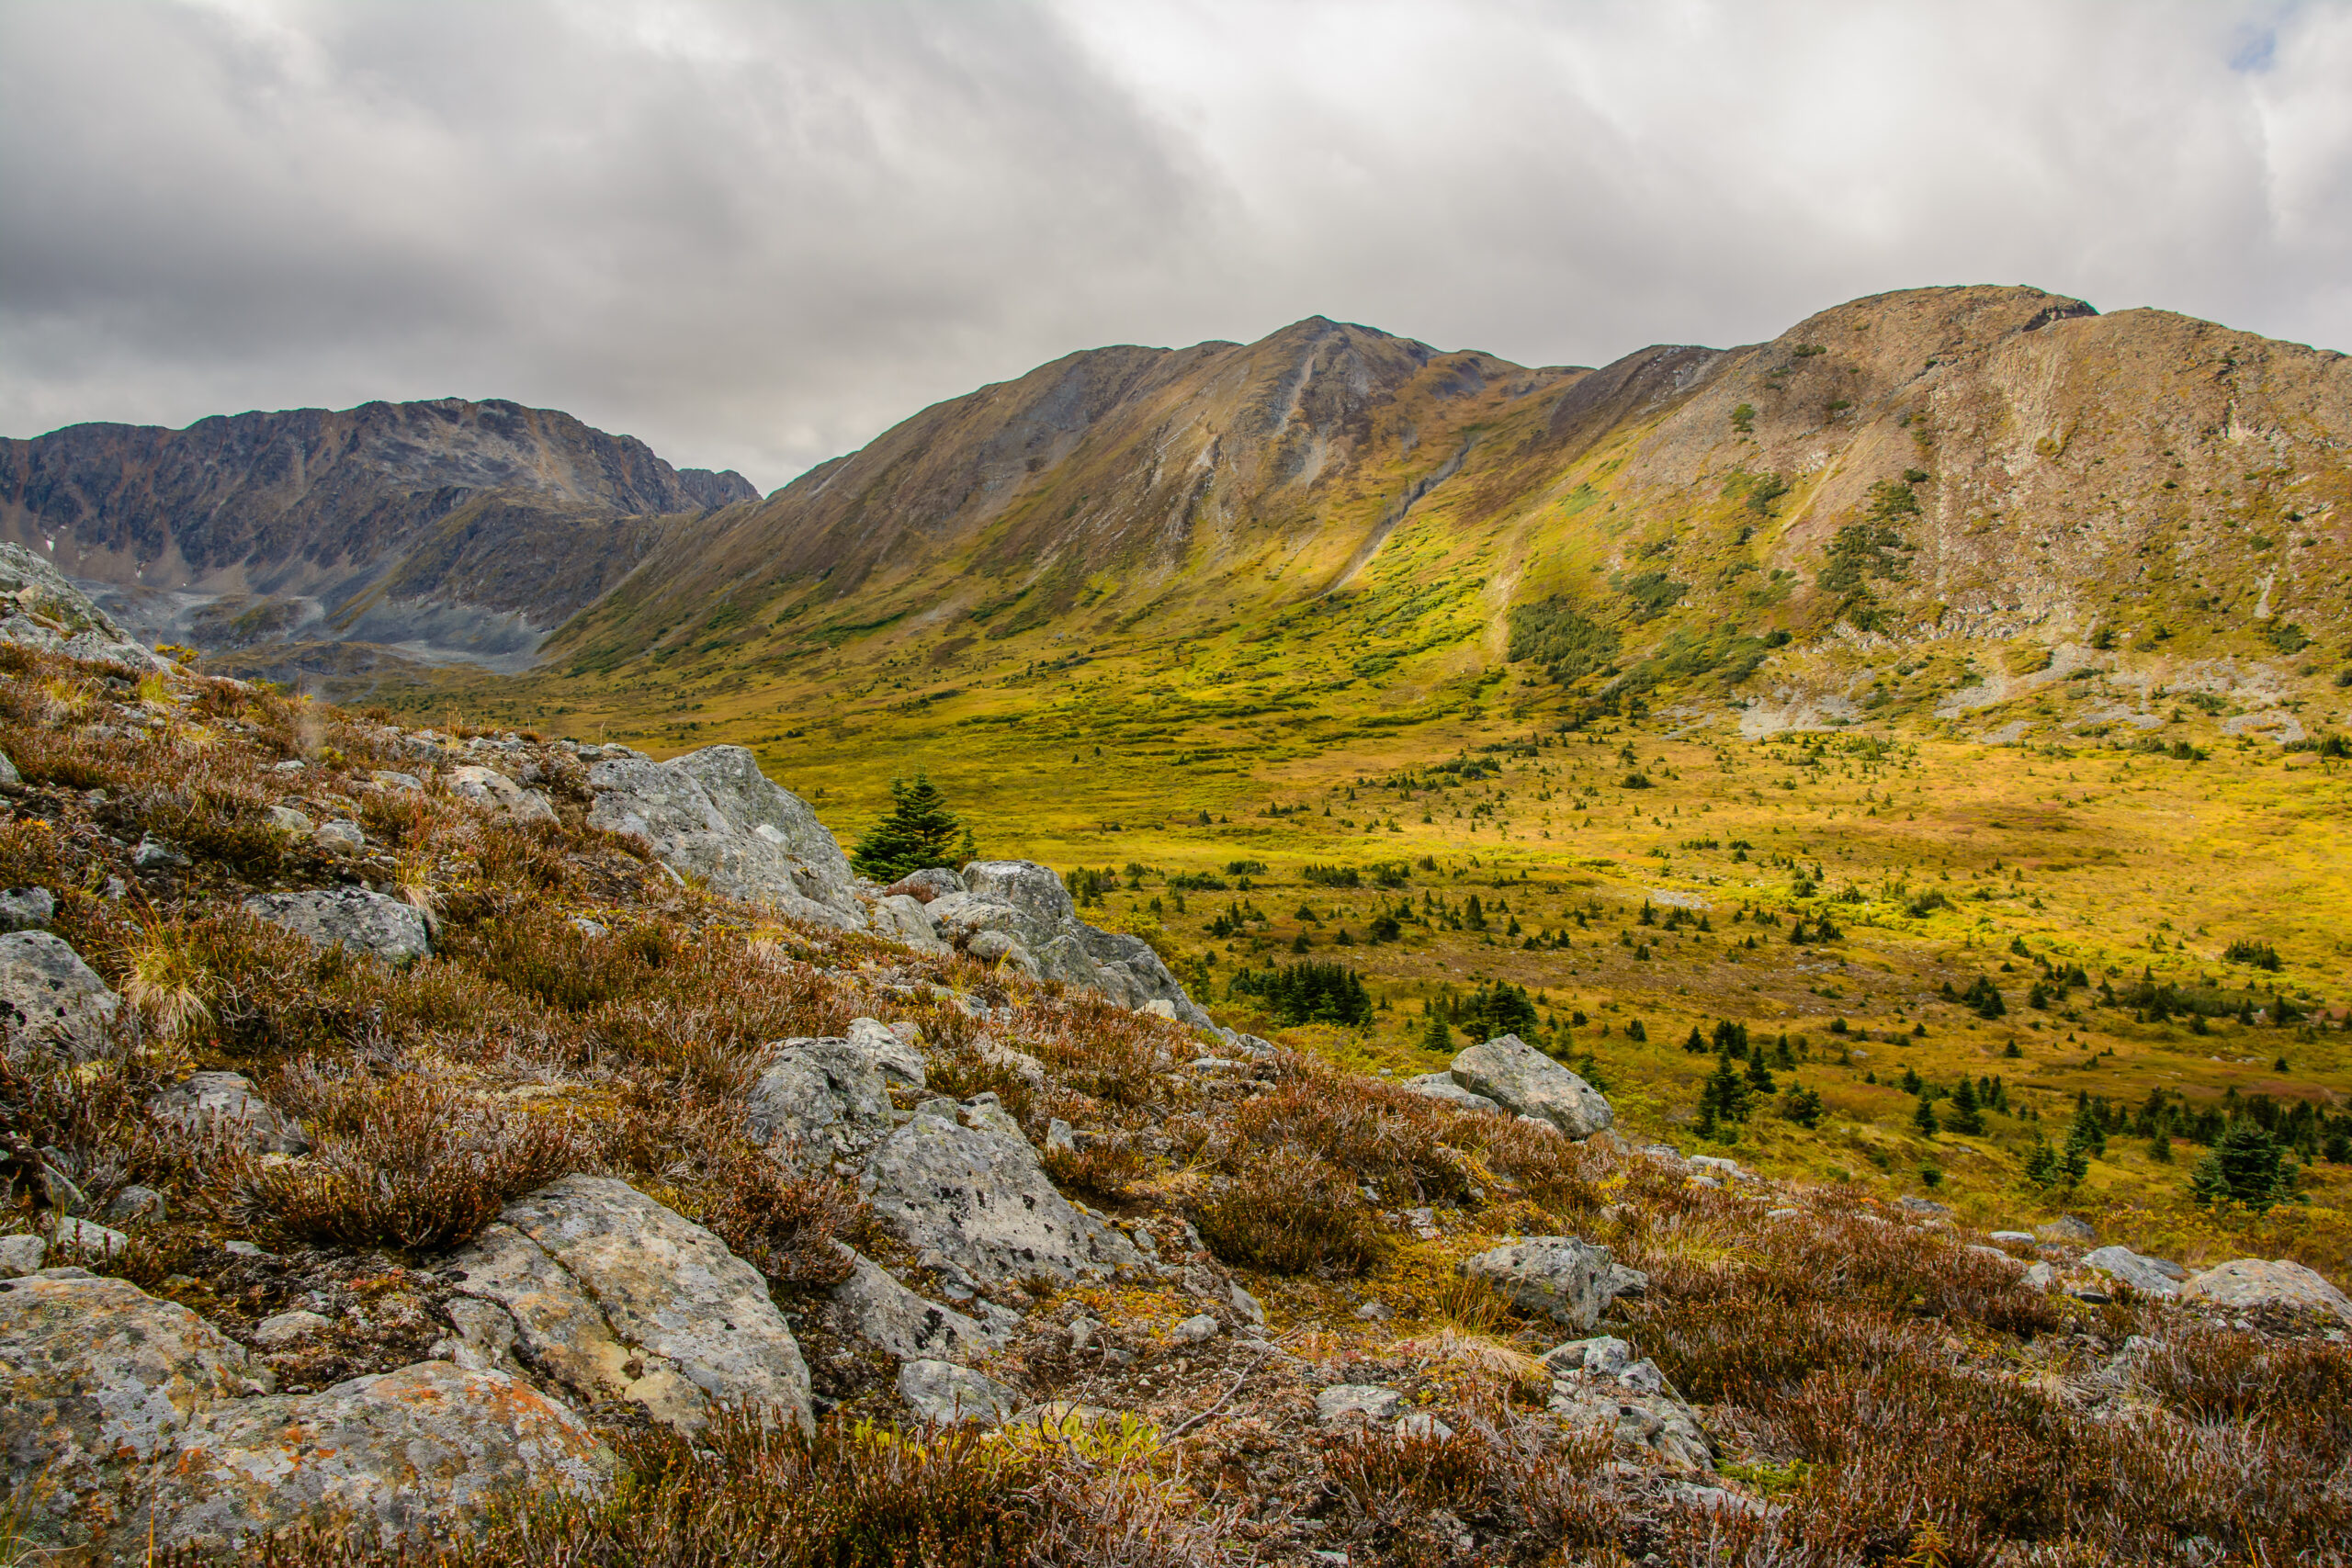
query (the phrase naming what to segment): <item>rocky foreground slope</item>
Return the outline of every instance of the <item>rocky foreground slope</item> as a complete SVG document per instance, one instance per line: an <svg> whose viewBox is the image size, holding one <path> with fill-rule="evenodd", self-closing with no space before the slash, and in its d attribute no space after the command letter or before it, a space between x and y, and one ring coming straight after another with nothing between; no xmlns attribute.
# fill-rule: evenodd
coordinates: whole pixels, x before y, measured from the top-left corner
<svg viewBox="0 0 2352 1568"><path fill-rule="evenodd" d="M2091 1232L1962 1234L1930 1203L1881 1210L1844 1188L1786 1188L1625 1136L1604 1097L1512 1036L1476 1044L1433 1079L1390 1087L1215 1026L1149 953L1083 926L1051 873L1015 862L934 869L888 890L857 883L810 809L725 747L657 763L626 749L403 729L251 685L73 654L39 635L1 643L0 1149L11 1203L0 1248L0 1437L15 1551L58 1562L268 1556L268 1562L2335 1562L2352 1535L2352 1303L2305 1269L2246 1258L2192 1278Z"/></svg>

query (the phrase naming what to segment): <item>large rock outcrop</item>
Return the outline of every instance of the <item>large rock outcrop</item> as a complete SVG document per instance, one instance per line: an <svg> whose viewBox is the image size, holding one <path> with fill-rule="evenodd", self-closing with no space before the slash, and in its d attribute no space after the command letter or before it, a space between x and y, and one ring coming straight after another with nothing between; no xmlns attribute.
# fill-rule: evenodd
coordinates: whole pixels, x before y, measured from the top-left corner
<svg viewBox="0 0 2352 1568"><path fill-rule="evenodd" d="M481 1513L492 1492L512 1487L593 1492L611 1477L614 1460L572 1413L507 1375L429 1363L354 1380L309 1396L277 1396L268 1371L195 1313L147 1295L127 1281L62 1268L0 1283L0 1479L19 1503L22 1543L65 1560L144 1561L149 1549L224 1551L253 1537L300 1523L344 1527L372 1547L443 1539Z"/></svg>
<svg viewBox="0 0 2352 1568"><path fill-rule="evenodd" d="M936 1115L918 1114L880 1144L866 1160L860 1189L883 1220L898 1228L912 1247L939 1253L982 1284L1012 1282L1039 1274L1064 1280L1145 1264L1145 1257L1125 1235L1105 1223L1080 1211L1055 1190L1029 1143L1006 1125L1001 1112L973 1115L983 1126L967 1126Z"/></svg>
<svg viewBox="0 0 2352 1568"><path fill-rule="evenodd" d="M1213 1025L1208 1014L1195 1004L1156 953L1138 937L1100 930L1079 920L1073 900L1058 876L1046 866L1023 861L979 861L966 864L960 876L964 890L937 894L922 907L938 936L953 947L986 960L1011 963L1035 975L1097 991L1117 1004L1137 1010L1156 1001L1169 1003L1176 1019L1203 1028Z"/></svg>
<svg viewBox="0 0 2352 1568"><path fill-rule="evenodd" d="M19 544L0 543L0 641L87 660L109 660L142 669L165 668L165 660L137 640L51 564Z"/></svg>
<svg viewBox="0 0 2352 1568"><path fill-rule="evenodd" d="M588 818L589 825L641 838L664 864L682 874L695 875L719 895L771 905L786 917L846 930L865 930L868 917L857 899L847 859L807 803L766 779L751 751L737 746L714 746L659 762L625 747L582 749L591 764L587 782L596 799Z"/></svg>
<svg viewBox="0 0 2352 1568"><path fill-rule="evenodd" d="M461 1293L499 1311L453 1314L474 1365L495 1366L511 1354L590 1404L626 1399L683 1431L699 1430L718 1404L763 1407L808 1427L811 1418L809 1379L798 1346L758 1273L710 1232L616 1179L575 1175L517 1200L452 1260L451 1272Z"/></svg>
<svg viewBox="0 0 2352 1568"><path fill-rule="evenodd" d="M255 1397L209 1410L160 1469L149 1505L158 1546L216 1553L295 1525L340 1523L356 1545L388 1549L448 1539L516 1495L594 1495L612 1479L615 1461L576 1414L504 1372L463 1370L447 1362L430 1361L344 1382L310 1395Z"/></svg>
<svg viewBox="0 0 2352 1568"><path fill-rule="evenodd" d="M1611 1126L1614 1114L1605 1097L1580 1077L1510 1033L1459 1052L1449 1066L1454 1085L1517 1113L1547 1122L1571 1139L1582 1140Z"/></svg>

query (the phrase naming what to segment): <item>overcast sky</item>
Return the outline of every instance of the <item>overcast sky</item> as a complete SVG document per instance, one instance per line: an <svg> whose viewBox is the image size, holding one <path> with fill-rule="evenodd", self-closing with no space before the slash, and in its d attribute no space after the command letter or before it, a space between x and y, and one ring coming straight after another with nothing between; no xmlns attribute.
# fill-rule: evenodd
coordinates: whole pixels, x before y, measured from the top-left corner
<svg viewBox="0 0 2352 1568"><path fill-rule="evenodd" d="M2022 282L2084 296L2103 310L2154 304L2292 340L2352 350L2352 4L1883 0L1879 3L1166 0L722 3L718 0L0 0L0 435L93 419L182 423L211 412L450 395L514 397L642 437L676 464L740 468L764 490L932 403L1085 346L1254 338L1315 312L1527 363L1600 363L1653 342L1755 342L1852 296L1928 283Z"/></svg>

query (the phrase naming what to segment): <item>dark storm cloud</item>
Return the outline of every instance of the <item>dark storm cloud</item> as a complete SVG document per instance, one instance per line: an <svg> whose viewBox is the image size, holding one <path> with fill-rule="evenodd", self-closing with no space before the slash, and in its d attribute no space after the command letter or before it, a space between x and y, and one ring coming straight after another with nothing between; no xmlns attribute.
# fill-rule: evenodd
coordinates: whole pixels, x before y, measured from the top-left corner
<svg viewBox="0 0 2352 1568"><path fill-rule="evenodd" d="M739 466L769 486L934 400L1102 342L1251 337L1316 311L1530 362L1598 362L1655 340L1749 342L1851 295L1927 282L2026 280L2115 306L2154 303L2300 340L2352 347L2352 12L2338 5L1954 5L1198 3L426 4L90 4L0 2L0 430L17 435L93 417L181 423L209 412L431 395L513 396L644 436L676 462Z"/></svg>

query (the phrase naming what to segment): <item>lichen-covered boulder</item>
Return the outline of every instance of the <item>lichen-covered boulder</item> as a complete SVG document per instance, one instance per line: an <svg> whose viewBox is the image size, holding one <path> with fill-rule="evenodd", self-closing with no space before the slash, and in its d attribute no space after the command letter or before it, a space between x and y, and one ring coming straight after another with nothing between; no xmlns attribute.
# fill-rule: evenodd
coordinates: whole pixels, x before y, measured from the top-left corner
<svg viewBox="0 0 2352 1568"><path fill-rule="evenodd" d="M0 935L0 1035L13 1057L42 1050L58 1053L75 1062L85 1061L104 1050L109 1024L121 1000L62 939L44 931L24 931Z"/></svg>
<svg viewBox="0 0 2352 1568"><path fill-rule="evenodd" d="M1177 1021L1209 1028L1213 1021L1192 999L1155 952L1138 937L1099 930L1078 919L1074 903L1059 877L1046 866L1020 861L975 861L963 867L960 890L940 882L924 909L941 938L952 946L988 962L1010 962L1040 976L1094 990L1118 1005L1138 1010L1154 1001L1166 1001Z"/></svg>
<svg viewBox="0 0 2352 1568"><path fill-rule="evenodd" d="M18 886L0 890L0 933L46 929L54 917L55 897L46 887Z"/></svg>
<svg viewBox="0 0 2352 1568"><path fill-rule="evenodd" d="M1647 1276L1617 1263L1609 1248L1571 1236L1536 1236L1498 1247L1463 1261L1459 1269L1465 1277L1490 1284L1516 1308L1549 1317L1577 1332L1589 1331L1617 1295L1645 1291Z"/></svg>
<svg viewBox="0 0 2352 1568"><path fill-rule="evenodd" d="M748 1095L747 1118L752 1138L792 1163L820 1162L857 1154L888 1133L892 1122L888 1079L872 1052L842 1037L787 1039L767 1046L763 1069Z"/></svg>
<svg viewBox="0 0 2352 1568"><path fill-rule="evenodd" d="M342 944L347 953L370 956L400 965L425 955L431 945L424 913L408 903L359 887L341 886L310 891L257 895L245 900L243 907L249 915L295 932L322 948Z"/></svg>
<svg viewBox="0 0 2352 1568"><path fill-rule="evenodd" d="M29 1545L103 1551L112 1540L128 1540L141 1507L140 1477L147 1468L165 1461L197 1417L215 1404L267 1388L269 1375L251 1361L246 1351L186 1308L151 1297L128 1281L66 1267L0 1282L0 1479L28 1511L20 1525Z"/></svg>
<svg viewBox="0 0 2352 1568"><path fill-rule="evenodd" d="M1605 1097L1580 1077L1510 1033L1459 1052L1450 1066L1451 1077L1461 1089L1486 1098L1516 1113L1547 1122L1571 1139L1585 1139L1613 1124L1613 1112Z"/></svg>
<svg viewBox="0 0 2352 1568"><path fill-rule="evenodd" d="M887 894L875 899L869 921L875 932L888 940L926 953L943 954L951 951L926 913L923 903L906 894Z"/></svg>
<svg viewBox="0 0 2352 1568"><path fill-rule="evenodd" d="M1009 1282L1041 1274L1064 1280L1141 1265L1147 1260L1127 1238L1110 1225L1080 1212L1055 1190L1027 1140L1002 1131L963 1126L937 1116L919 1114L883 1141L868 1157L859 1185L879 1216L918 1248L934 1249L983 1283Z"/></svg>
<svg viewBox="0 0 2352 1568"><path fill-rule="evenodd" d="M680 873L695 874L722 896L771 905L786 917L854 931L867 924L846 858L808 804L764 778L752 753L739 746L717 746L659 762L624 748L604 747L589 770L588 784L596 799L587 819L591 826L641 838L662 862Z"/></svg>
<svg viewBox="0 0 2352 1568"><path fill-rule="evenodd" d="M2124 1247L2109 1245L2085 1255L2082 1265L2106 1274L2146 1295L2166 1299L2180 1293L2180 1287L2161 1264L2161 1260L2143 1257Z"/></svg>
<svg viewBox="0 0 2352 1568"><path fill-rule="evenodd" d="M808 1427L812 1420L808 1375L797 1342L758 1273L710 1232L616 1179L575 1175L517 1200L450 1263L458 1292L503 1309L513 1326L477 1318L458 1324L484 1364L495 1365L509 1350L588 1403L627 1398L682 1431L699 1430L718 1405L758 1406Z"/></svg>
<svg viewBox="0 0 2352 1568"><path fill-rule="evenodd" d="M849 1278L832 1289L828 1308L837 1327L902 1360L932 1359L965 1363L1002 1349L1007 1337L1001 1329L917 1294L879 1266L845 1247L840 1248L854 1269Z"/></svg>
<svg viewBox="0 0 2352 1568"><path fill-rule="evenodd" d="M2352 1299L2317 1272L2293 1261L2245 1258L2228 1261L2193 1276L2180 1290L2184 1298L2234 1310L2281 1308L2326 1313L2352 1325Z"/></svg>
<svg viewBox="0 0 2352 1568"><path fill-rule="evenodd" d="M526 1496L595 1496L613 1478L616 1460L575 1413L502 1371L469 1371L444 1361L430 1361L342 1382L312 1394L247 1399L212 1407L157 1469L150 1505L156 1547L206 1552L229 1551L254 1539L302 1524L344 1531L356 1546L387 1549L457 1539L497 1505Z"/></svg>
<svg viewBox="0 0 2352 1568"><path fill-rule="evenodd" d="M546 795L538 791L526 789L503 774L481 765L464 765L450 770L442 780L449 793L491 811L521 821L557 821L557 815Z"/></svg>
<svg viewBox="0 0 2352 1568"><path fill-rule="evenodd" d="M0 641L85 660L109 660L141 669L167 669L167 661L140 643L70 581L54 565L19 544L0 544Z"/></svg>
<svg viewBox="0 0 2352 1568"><path fill-rule="evenodd" d="M967 1424L995 1426L1011 1417L1022 1405L1018 1393L1000 1381L938 1359L908 1361L900 1368L896 1385L900 1395L918 1419L933 1426Z"/></svg>
<svg viewBox="0 0 2352 1568"><path fill-rule="evenodd" d="M1476 1111L1499 1111L1503 1108L1495 1100L1464 1089L1455 1082L1450 1073L1438 1072L1415 1077L1402 1080L1398 1087L1409 1092L1440 1101L1456 1109Z"/></svg>
<svg viewBox="0 0 2352 1568"><path fill-rule="evenodd" d="M196 1133L221 1134L258 1153L298 1155L307 1152L311 1144L298 1124L263 1099L250 1081L238 1073L198 1072L183 1082L157 1092L147 1101L150 1114Z"/></svg>

